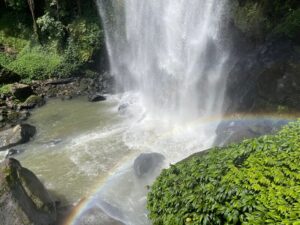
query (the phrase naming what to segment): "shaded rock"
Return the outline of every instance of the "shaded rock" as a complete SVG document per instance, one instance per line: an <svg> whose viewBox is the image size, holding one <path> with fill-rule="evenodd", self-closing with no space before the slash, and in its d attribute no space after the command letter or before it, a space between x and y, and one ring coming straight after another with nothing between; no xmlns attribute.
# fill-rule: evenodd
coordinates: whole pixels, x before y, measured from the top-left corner
<svg viewBox="0 0 300 225"><path fill-rule="evenodd" d="M0 164L0 217L1 225L47 225L54 224L56 220L56 207L54 202L49 194L43 185L35 175L30 170L23 168L19 162L13 158L9 158Z"/></svg>
<svg viewBox="0 0 300 225"><path fill-rule="evenodd" d="M37 106L37 107L41 107L42 106L46 103L45 99L42 96L32 95L28 97L25 102L20 105L20 108L23 109L31 109Z"/></svg>
<svg viewBox="0 0 300 225"><path fill-rule="evenodd" d="M263 135L270 134L276 132L279 128L288 123L287 120L276 121L268 120L255 120L251 121L244 120L246 121L238 121L222 122L218 127L216 131L217 137L215 141L214 145L223 146L233 143L238 143L246 139L254 138L259 137Z"/></svg>
<svg viewBox="0 0 300 225"><path fill-rule="evenodd" d="M59 79L49 80L45 83L47 84L58 85L62 84L66 84L70 83L74 81L74 78L66 78L64 79Z"/></svg>
<svg viewBox="0 0 300 225"><path fill-rule="evenodd" d="M21 124L11 128L0 132L0 150L5 150L12 147L17 145L20 144L28 142L35 134L36 133L36 129L35 127L28 124Z"/></svg>
<svg viewBox="0 0 300 225"><path fill-rule="evenodd" d="M12 86L11 91L15 98L20 99L18 100L24 101L29 97L32 95L33 95L33 91L31 87L31 86L24 84L17 83L13 85Z"/></svg>
<svg viewBox="0 0 300 225"><path fill-rule="evenodd" d="M15 155L17 155L23 152L25 150L13 149L9 149L7 152L6 156L5 157L5 158L9 158Z"/></svg>
<svg viewBox="0 0 300 225"><path fill-rule="evenodd" d="M88 96L88 100L91 102L105 101L106 99L106 97L102 95L98 94L92 94Z"/></svg>
<svg viewBox="0 0 300 225"><path fill-rule="evenodd" d="M156 153L142 153L135 159L133 167L134 169L135 175L140 178L152 172L162 164L165 158L162 154Z"/></svg>
<svg viewBox="0 0 300 225"><path fill-rule="evenodd" d="M299 76L300 68L300 52L295 44L290 41L283 39L271 40L249 49L250 44L246 43L235 46L235 52L237 52L232 61L232 68L228 75L226 95L227 99L226 104L228 107L228 112L239 111L247 112L252 111L281 111L277 108L281 106L295 110L299 110L300 92L300 80ZM247 49L244 53L242 49Z"/></svg>
<svg viewBox="0 0 300 225"><path fill-rule="evenodd" d="M125 115L129 106L129 104L127 103L123 103L125 104L121 104L118 108L118 112L122 115Z"/></svg>
<svg viewBox="0 0 300 225"><path fill-rule="evenodd" d="M21 80L21 77L17 74L0 65L0 84L7 84L17 82Z"/></svg>

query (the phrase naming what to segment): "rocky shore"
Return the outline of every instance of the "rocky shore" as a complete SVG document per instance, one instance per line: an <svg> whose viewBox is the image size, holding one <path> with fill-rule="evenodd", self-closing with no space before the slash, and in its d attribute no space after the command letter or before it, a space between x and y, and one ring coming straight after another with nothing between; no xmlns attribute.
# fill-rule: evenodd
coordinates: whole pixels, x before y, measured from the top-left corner
<svg viewBox="0 0 300 225"><path fill-rule="evenodd" d="M61 79L52 79L40 81L34 81L30 84L26 84L18 82L11 84L7 84L5 90L0 91L0 131L24 122L30 115L32 109L43 106L49 98L60 98L63 100L69 100L75 97L85 95L89 96L89 101L97 101L104 100L101 94L112 92L113 79L107 72L91 78L87 77L80 77ZM13 80L10 80L6 83L10 83Z"/></svg>

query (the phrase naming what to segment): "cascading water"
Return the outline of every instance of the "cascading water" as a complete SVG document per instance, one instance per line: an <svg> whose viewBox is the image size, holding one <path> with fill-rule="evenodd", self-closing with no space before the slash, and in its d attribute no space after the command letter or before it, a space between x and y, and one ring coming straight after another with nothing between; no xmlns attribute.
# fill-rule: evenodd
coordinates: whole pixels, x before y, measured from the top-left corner
<svg viewBox="0 0 300 225"><path fill-rule="evenodd" d="M99 11L102 17L105 30L107 47L110 59L111 73L115 76L118 85L124 92L133 90L137 92L148 114L169 120L180 122L192 121L201 116L208 116L221 113L224 96L225 82L224 66L228 55L220 40L221 32L221 21L226 1L216 0L136 0L98 0Z"/></svg>
<svg viewBox="0 0 300 225"><path fill-rule="evenodd" d="M111 73L115 76L118 89L122 94L119 112L131 112L125 115L126 121L123 130L122 142L130 152L125 163L120 160L121 165L107 180L96 194L92 196L86 205L86 209L78 218L74 224L88 224L83 221L90 219L90 210L95 222L90 224L100 224L93 210L100 209L117 220L129 225L138 225L151 224L147 218L146 203L147 185L151 184L163 166L176 162L191 154L210 147L214 140L217 123L206 125L208 117L220 115L222 110L226 81L226 61L228 57L228 52L222 43L222 18L226 1L220 0L97 0L105 31L106 43L110 60ZM149 167L158 165L156 161L148 158L140 161L140 167L136 166L134 159L143 152L157 152L165 156L165 164L156 168L144 177L137 176L136 169L143 171Z"/></svg>

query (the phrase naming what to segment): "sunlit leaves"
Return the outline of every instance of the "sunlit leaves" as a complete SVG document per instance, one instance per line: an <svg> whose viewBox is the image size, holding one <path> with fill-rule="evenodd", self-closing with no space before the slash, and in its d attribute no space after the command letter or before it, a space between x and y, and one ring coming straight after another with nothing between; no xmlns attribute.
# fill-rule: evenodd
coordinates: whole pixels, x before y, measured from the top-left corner
<svg viewBox="0 0 300 225"><path fill-rule="evenodd" d="M200 224L299 224L300 212L300 121L289 124L276 135L263 137L251 140L247 140L239 144L234 144L222 149L216 148L209 151L208 153L192 157L163 171L151 188L148 198L148 208L150 212L149 216L155 225Z"/></svg>

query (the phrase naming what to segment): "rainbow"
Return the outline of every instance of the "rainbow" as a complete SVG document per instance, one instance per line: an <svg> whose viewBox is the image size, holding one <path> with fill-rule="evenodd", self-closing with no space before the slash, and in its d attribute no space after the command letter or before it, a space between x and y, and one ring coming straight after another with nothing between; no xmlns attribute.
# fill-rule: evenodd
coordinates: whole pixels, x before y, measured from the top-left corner
<svg viewBox="0 0 300 225"><path fill-rule="evenodd" d="M226 115L221 117L218 115L202 118L189 122L185 125L190 127L193 126L202 125L217 124L221 122L242 121L257 121L261 120L278 121L291 121L297 119L295 118L300 118L300 113L289 113L291 114L280 113L276 114L272 113L262 113L248 114L236 113L234 114ZM79 220L84 213L89 209L91 205L94 201L96 194L100 192L103 186L109 177L103 177L95 183L94 187L90 190L90 195L82 198L76 205L66 219L62 225L77 225ZM132 160L133 154L125 157L121 159L119 163L112 169L111 174L115 174L120 168L124 164L129 162ZM176 131L172 130L168 132L161 136L161 138L166 138L173 134L184 130L185 126L182 126L182 128Z"/></svg>

